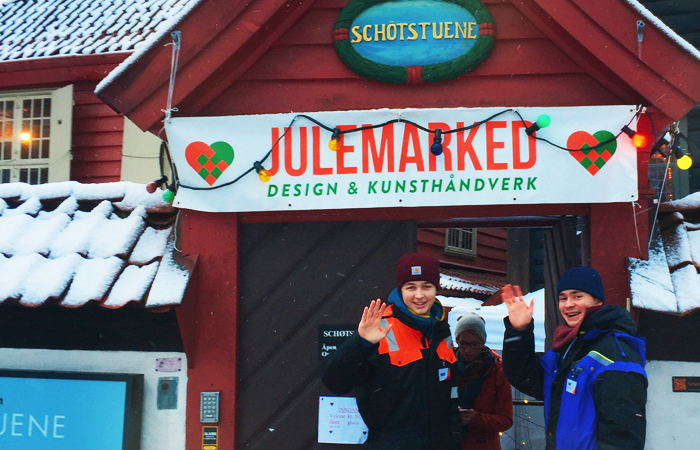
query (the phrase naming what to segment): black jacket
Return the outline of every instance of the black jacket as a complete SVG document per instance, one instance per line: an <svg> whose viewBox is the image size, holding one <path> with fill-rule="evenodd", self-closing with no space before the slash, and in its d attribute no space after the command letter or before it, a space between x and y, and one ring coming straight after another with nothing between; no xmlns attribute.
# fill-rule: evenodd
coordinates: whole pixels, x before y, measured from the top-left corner
<svg viewBox="0 0 700 450"><path fill-rule="evenodd" d="M446 321L436 322L431 340L426 340L428 347L421 350L422 358L402 366L391 365L389 354L378 354L378 345L371 346L356 334L343 343L341 347L330 355L325 362L322 381L335 395L345 395L354 390L360 412L369 430L366 447L373 450L459 450L461 446L461 417L457 408L457 389L458 377L452 364L447 363L436 354L438 344L451 335ZM408 318L397 308L393 308L393 315L397 320L392 329L402 326L416 329ZM450 379L439 381L439 372L450 368Z"/></svg>
<svg viewBox="0 0 700 450"><path fill-rule="evenodd" d="M595 352L614 362L631 362L644 366L645 360L625 339L616 337L615 333L638 337L635 323L625 309L614 305L604 305L601 309L585 319L580 328L578 335L568 348L554 355L559 361L549 394L549 408L546 433L546 450L556 450L557 432L579 434L581 430L563 430L558 427L561 404L570 370L583 358L591 352ZM611 370L600 373L593 383L592 396L597 422L597 431L594 440L599 450L640 450L644 448L646 428L645 408L647 393L647 379L639 373ZM539 399L545 399L545 370L541 362L543 355L534 353L534 324L523 330L515 330L505 317L506 330L504 336L503 367L505 375L514 387L524 393Z"/></svg>

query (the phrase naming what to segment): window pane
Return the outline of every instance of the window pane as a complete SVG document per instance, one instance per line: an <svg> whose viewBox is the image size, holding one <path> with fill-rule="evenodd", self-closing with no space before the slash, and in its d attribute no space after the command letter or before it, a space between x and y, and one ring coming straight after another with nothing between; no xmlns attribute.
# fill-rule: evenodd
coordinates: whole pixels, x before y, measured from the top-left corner
<svg viewBox="0 0 700 450"><path fill-rule="evenodd" d="M29 157L29 143L28 141L24 141L22 142L21 143L21 159L28 159Z"/></svg>
<svg viewBox="0 0 700 450"><path fill-rule="evenodd" d="M29 120L22 120L22 128L21 132L24 133L31 133L31 121Z"/></svg>
<svg viewBox="0 0 700 450"><path fill-rule="evenodd" d="M30 118L31 116L31 100L24 100L23 103L23 107L22 118Z"/></svg>
<svg viewBox="0 0 700 450"><path fill-rule="evenodd" d="M50 128L50 119L43 119L42 124L42 138L49 138L51 129Z"/></svg>
<svg viewBox="0 0 700 450"><path fill-rule="evenodd" d="M29 184L38 184L39 169L35 168L31 168L30 171Z"/></svg>
<svg viewBox="0 0 700 450"><path fill-rule="evenodd" d="M9 183L10 181L10 176L11 172L10 169L3 169L1 175L0 183Z"/></svg>
<svg viewBox="0 0 700 450"><path fill-rule="evenodd" d="M49 140L45 139L44 138L41 142L41 158L49 158Z"/></svg>
<svg viewBox="0 0 700 450"><path fill-rule="evenodd" d="M21 182L25 182L25 184L28 180L28 169L20 169L19 180Z"/></svg>
<svg viewBox="0 0 700 450"><path fill-rule="evenodd" d="M39 139L32 139L31 144L31 159L38 159L40 156L40 148L41 140Z"/></svg>
<svg viewBox="0 0 700 450"><path fill-rule="evenodd" d="M8 142L4 142L4 150L8 156L6 159L12 159L13 142L11 141L6 141Z"/></svg>
<svg viewBox="0 0 700 450"><path fill-rule="evenodd" d="M32 118L33 117L41 117L42 109L42 100L40 99L34 99L33 104Z"/></svg>
<svg viewBox="0 0 700 450"><path fill-rule="evenodd" d="M31 138L34 139L39 139L41 136L41 121L39 120L34 120L32 121L32 125Z"/></svg>
<svg viewBox="0 0 700 450"><path fill-rule="evenodd" d="M13 129L13 121L11 120L6 120L4 126L3 139L12 139Z"/></svg>
<svg viewBox="0 0 700 450"><path fill-rule="evenodd" d="M40 169L40 184L43 184L48 182L48 168L44 168Z"/></svg>
<svg viewBox="0 0 700 450"><path fill-rule="evenodd" d="M51 108L51 99L49 98L47 98L43 100L44 107L43 116L44 117L49 117L52 115L50 114Z"/></svg>
<svg viewBox="0 0 700 450"><path fill-rule="evenodd" d="M14 103L13 101L9 101L6 103L5 116L8 120L14 118Z"/></svg>

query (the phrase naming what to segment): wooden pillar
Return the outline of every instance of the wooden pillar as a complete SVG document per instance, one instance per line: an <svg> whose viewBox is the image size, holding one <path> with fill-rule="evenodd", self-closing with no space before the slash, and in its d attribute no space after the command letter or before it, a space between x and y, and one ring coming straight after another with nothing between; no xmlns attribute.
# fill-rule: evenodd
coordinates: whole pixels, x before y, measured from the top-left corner
<svg viewBox="0 0 700 450"><path fill-rule="evenodd" d="M186 450L200 450L202 446L202 424L200 420L200 391L220 391L219 423L212 424L219 427L219 449L234 449L236 381L236 352L238 285L238 214L228 213L206 213L182 210L182 251L184 255L197 255L197 261L192 292L187 296L178 312L178 320L188 360Z"/></svg>
<svg viewBox="0 0 700 450"><path fill-rule="evenodd" d="M641 211L631 203L625 203L591 204L590 225L591 266L600 272L605 288L606 303L619 305L625 308L627 300L630 296L629 279L626 262L627 257L633 257L638 258L646 255L648 228L646 211ZM635 234L635 226L638 232Z"/></svg>

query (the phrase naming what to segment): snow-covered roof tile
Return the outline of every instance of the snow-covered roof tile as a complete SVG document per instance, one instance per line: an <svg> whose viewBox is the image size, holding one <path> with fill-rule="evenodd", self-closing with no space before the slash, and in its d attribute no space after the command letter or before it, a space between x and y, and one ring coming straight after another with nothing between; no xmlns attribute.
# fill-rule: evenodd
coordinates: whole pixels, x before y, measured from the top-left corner
<svg viewBox="0 0 700 450"><path fill-rule="evenodd" d="M177 0L165 2L161 0L133 0L126 2L107 0L80 1L70 0L8 0L0 3L0 61L9 60L71 55L134 51L137 44L145 40L152 40L164 24L173 24L172 20L189 11L198 0ZM114 38L119 33L118 41L109 46L103 46L105 42Z"/></svg>
<svg viewBox="0 0 700 450"><path fill-rule="evenodd" d="M118 308L130 302L139 302L143 307L176 305L181 302L189 277L188 270L176 263L173 254L176 210L161 200L162 191L149 195L144 185L125 182L83 185L74 181L34 186L20 183L0 184L0 303L11 299L25 306L40 306L52 299L67 307L79 307L91 301L98 301L106 308Z"/></svg>
<svg viewBox="0 0 700 450"><path fill-rule="evenodd" d="M148 264L162 256L166 250L167 243L172 233L172 228L162 229L156 229L149 226L141 235L129 259L130 264L143 265Z"/></svg>
<svg viewBox="0 0 700 450"><path fill-rule="evenodd" d="M174 243L172 238L167 247L169 251L166 251L160 264L146 302L146 307L161 307L179 304L184 295L189 278L189 273L187 269L176 262L173 257L173 251Z"/></svg>
<svg viewBox="0 0 700 450"><path fill-rule="evenodd" d="M129 265L124 271L116 282L104 304L105 307L114 308L118 308L128 303L133 301L137 302L141 301L152 283L159 265L157 261L148 265L140 267L135 265Z"/></svg>
<svg viewBox="0 0 700 450"><path fill-rule="evenodd" d="M84 259L77 268L76 272L67 294L61 304L67 307L78 307L83 305L90 301L97 301L101 300L113 285L117 276L121 271L124 265L124 261L115 256L108 258L96 258Z"/></svg>
<svg viewBox="0 0 700 450"><path fill-rule="evenodd" d="M447 296L464 297L477 297L483 300L496 293L505 283L505 277L502 277L470 271L441 269L439 294Z"/></svg>
<svg viewBox="0 0 700 450"><path fill-rule="evenodd" d="M666 250L668 265L673 268L681 266L690 263L692 260L690 242L684 223L678 223L662 232L663 243Z"/></svg>
<svg viewBox="0 0 700 450"><path fill-rule="evenodd" d="M685 314L700 307L700 273L700 221L700 195L696 193L678 200L660 204L657 225L659 233L652 242L647 261L628 257L628 264L633 307L668 313Z"/></svg>

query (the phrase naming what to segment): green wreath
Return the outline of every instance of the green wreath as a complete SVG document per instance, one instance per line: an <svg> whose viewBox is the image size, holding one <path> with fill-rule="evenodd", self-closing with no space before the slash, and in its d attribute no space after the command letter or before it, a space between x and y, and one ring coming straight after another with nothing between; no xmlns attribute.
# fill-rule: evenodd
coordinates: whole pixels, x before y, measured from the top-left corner
<svg viewBox="0 0 700 450"><path fill-rule="evenodd" d="M460 76L474 69L486 58L494 43L494 36L485 34L480 34L471 50L458 58L442 63L423 66L421 70L421 77L424 82L435 82L447 80ZM384 82L399 84L405 84L408 80L408 71L406 67L380 64L363 57L354 49L348 38L334 42L336 52L345 65L358 75L364 77ZM355 18L370 7L393 0L351 0L341 11L333 27L334 35L338 29L350 29ZM478 0L440 0L446 2L453 3L465 9L475 17L477 24L493 23L492 17L483 4Z"/></svg>

